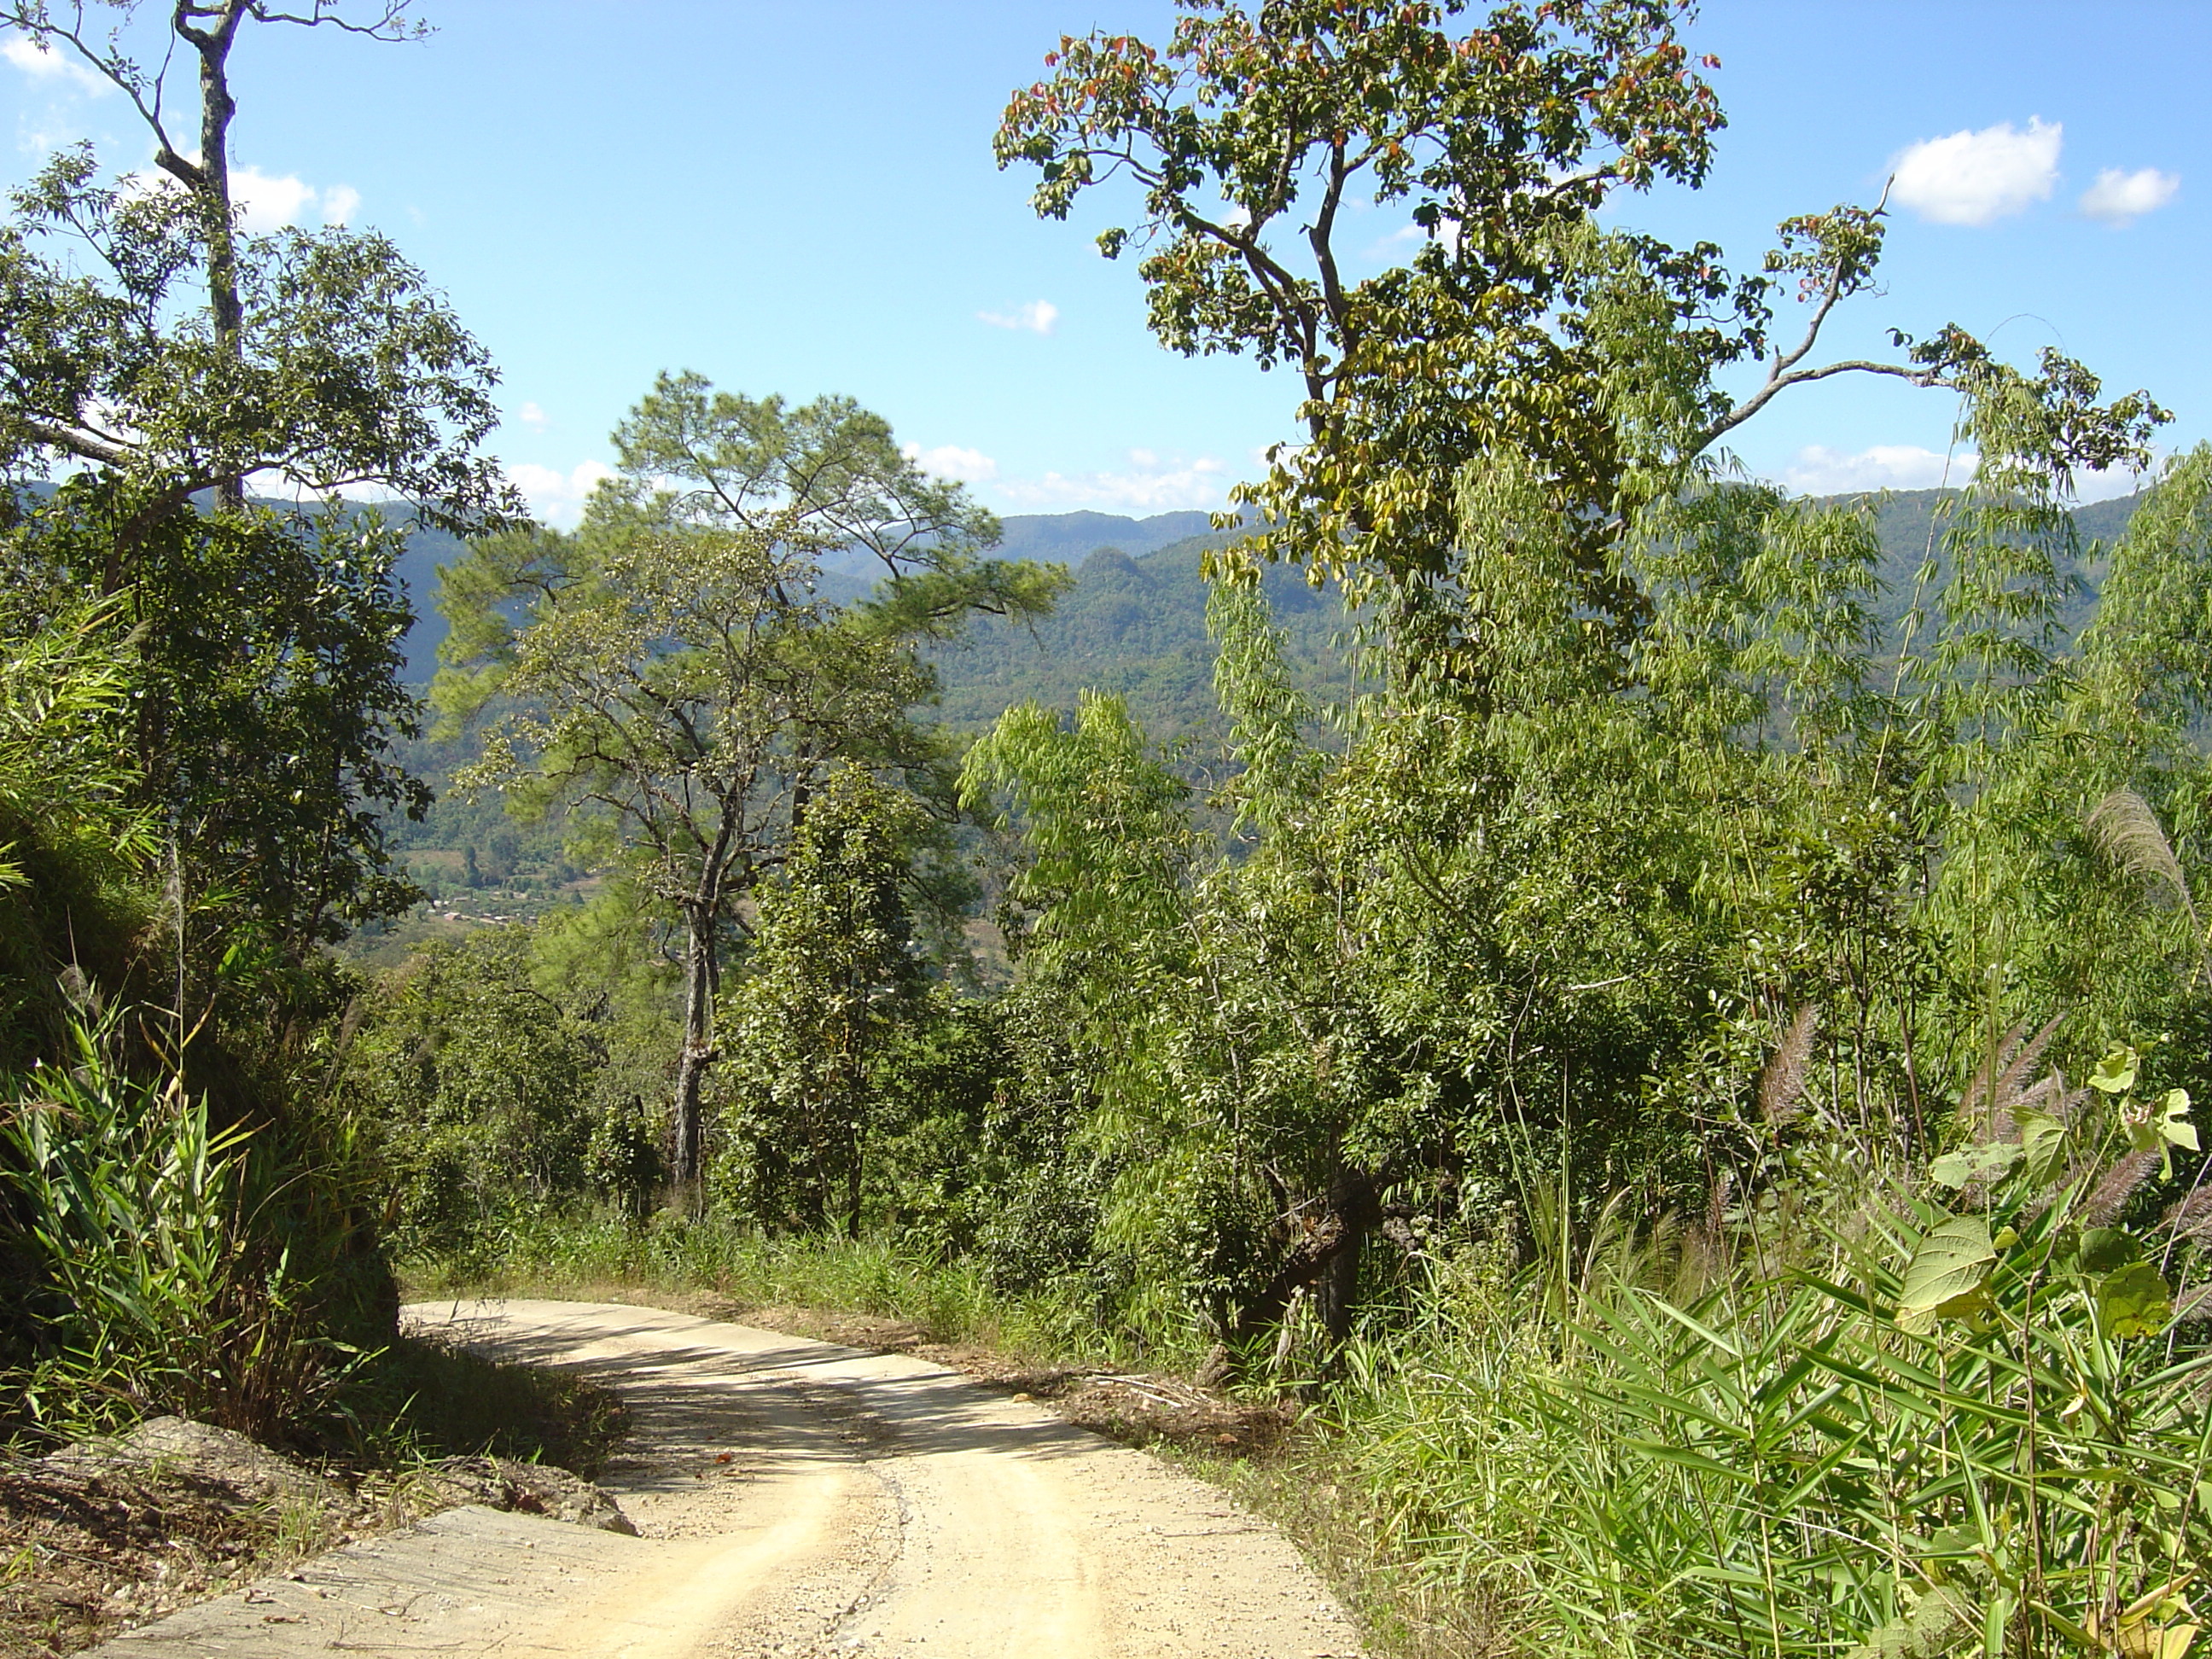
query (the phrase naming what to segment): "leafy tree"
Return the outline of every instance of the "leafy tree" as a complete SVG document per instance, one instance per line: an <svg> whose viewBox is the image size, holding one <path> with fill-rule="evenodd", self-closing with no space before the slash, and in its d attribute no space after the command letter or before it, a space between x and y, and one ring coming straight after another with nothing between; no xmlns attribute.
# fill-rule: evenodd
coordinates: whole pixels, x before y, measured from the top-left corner
<svg viewBox="0 0 2212 1659"><path fill-rule="evenodd" d="M7 615L0 634L0 1066L20 1068L62 1048L70 1008L54 970L74 965L79 987L88 968L113 985L131 974L129 942L151 919L143 879L157 856L156 825L136 801L138 782L129 730L132 680L114 603L82 600L53 616ZM8 596L0 596L0 615L15 609Z"/></svg>
<svg viewBox="0 0 2212 1659"><path fill-rule="evenodd" d="M392 571L400 531L337 500L340 489L368 485L407 500L416 519L476 529L514 514L519 502L478 446L497 422L489 362L422 275L382 236L336 228L256 237L239 229L226 150L235 110L229 55L249 26L293 23L395 39L412 28L396 6L361 15L327 3L295 13L246 0L163 8L165 45L135 57L136 3L118 3L104 36L94 8L30 1L0 11L41 47L73 53L123 91L155 141L157 179L102 184L89 146L63 152L14 201L0 238L0 475L17 482L61 468L73 474L58 491L26 499L5 534L8 581L54 601L82 586L124 597L143 662L137 736L142 802L161 815L180 849L183 882L294 963L361 921L395 913L414 896L390 871L384 815L422 811L428 797L393 761L392 739L414 732L416 706L396 679L408 611ZM198 65L198 149L171 132L171 75L180 62ZM316 492L325 505L283 514L246 503L248 486Z"/></svg>
<svg viewBox="0 0 2212 1659"><path fill-rule="evenodd" d="M456 945L434 945L385 978L364 1000L364 1018L337 1077L337 1089L373 1146L375 1162L394 1194L390 1238L400 1255L463 1256L483 1245L504 1219L534 1208L598 1200L640 1213L658 1178L655 1140L640 1092L642 1072L659 1068L645 1057L666 1023L650 996L640 996L622 952L593 950L588 972L574 973L576 918L567 925L487 929Z"/></svg>
<svg viewBox="0 0 2212 1659"><path fill-rule="evenodd" d="M1921 601L1880 625L1872 516L1741 486L1689 492L1647 520L1631 569L1653 610L1628 658L1580 613L1572 546L1533 460L1497 457L1460 485L1469 607L1494 629L1481 700L1419 679L1341 708L1342 749L1319 748L1249 573L1216 587L1218 691L1242 765L1224 799L1255 843L1233 860L1210 853L1139 732L1085 702L1072 731L1042 709L1012 710L969 758L975 801L1004 800L1023 836L1023 991L1061 1008L1098 1103L1089 1128L1117 1170L1096 1237L1176 1284L1210 1332L1247 1342L1315 1309L1333 1339L1390 1270L1364 1260L1363 1243L1479 1232L1509 1200L1547 1230L1685 1212L1714 1229L1793 1167L1755 1087L1768 1048L1789 1030L1850 1083L1868 1137L1907 1158L1942 1139L1948 1102L1996 1037L2039 1006L2072 1005L2071 1041L2094 1054L2109 1032L2182 1024L2199 957L2184 862L2148 803L2194 829L2203 580L2201 459L2178 464L2109 556L2112 614L2068 653L2049 634L2065 528L2052 503L2063 459L2034 428L1977 408L1973 432L1992 462L1934 550Z"/></svg>
<svg viewBox="0 0 2212 1659"><path fill-rule="evenodd" d="M641 890L679 916L684 936L684 1033L674 1088L672 1175L689 1185L702 1170L701 1085L719 1054L714 1011L729 936L745 928L738 906L775 865L822 781L847 759L925 781L941 757L908 712L934 690L917 645L948 635L967 614L1027 615L1047 606L1066 580L1059 572L984 558L997 526L955 486L926 478L897 449L885 424L844 398L797 408L717 392L690 375L663 379L615 436L623 471L594 495L578 532L518 532L475 543L467 559L441 573L441 607L453 623L434 695L450 721L493 710L483 759L463 775L465 783L502 789L525 811L577 805L601 826ZM887 573L870 603L842 611L815 597L814 580L824 556L848 549L872 555Z"/></svg>
<svg viewBox="0 0 2212 1659"><path fill-rule="evenodd" d="M414 890L392 872L383 814L422 814L429 792L399 764L394 740L419 730L419 702L398 679L411 611L394 572L405 538L373 510L349 510L289 522L253 511L214 523L191 514L163 520L141 538L134 580L110 603L136 626L132 740L138 802L160 819L196 895L221 895L225 926L252 928L284 959L296 963L363 921L404 909ZM0 532L0 578L33 605L61 607L88 586L118 532L112 497L99 481L82 477L68 482L13 532Z"/></svg>
<svg viewBox="0 0 2212 1659"><path fill-rule="evenodd" d="M1886 226L1879 204L1790 220L1759 276L1730 280L1710 245L1680 250L1595 223L1611 194L1704 177L1720 111L1673 33L1680 6L1636 0L1473 6L1188 1L1167 44L1103 33L1065 42L1000 129L999 159L1038 166L1037 210L1055 217L1117 176L1141 191L1140 222L1101 237L1108 257L1139 245L1155 332L1176 350L1238 352L1297 374L1301 443L1277 449L1245 553L1216 557L1218 689L1242 773L1224 796L1255 845L1238 860L1207 858L1178 811L1155 823L1086 809L1070 758L1083 740L1038 709L1015 709L971 756L969 784L1028 817L1031 983L1122 1018L1098 1079L1123 1169L1101 1231L1173 1260L1220 1334L1249 1333L1313 1301L1341 1338L1368 1235L1464 1224L1510 1192L1571 1225L1570 1167L1641 1203L1727 1210L1748 1057L1807 1000L1826 1006L1829 1041L1863 1078L1954 1073L1960 1056L1923 1045L1965 1006L2015 1006L2029 979L2139 1009L2149 981L2138 922L2071 940L2043 921L2059 892L2086 901L2082 786L2098 772L2054 624L2072 548L2062 502L2080 468L2142 464L2161 410L2142 392L2107 401L2094 375L2057 353L2017 370L1955 327L1899 344L1897 362L1822 362L1814 354L1834 308L1873 287ZM1728 483L1716 443L1792 386L1842 373L1877 373L1961 393L1961 433L1984 463L1889 635L1869 523ZM1247 560L1291 558L1361 602L1384 683L1322 712L1296 696ZM1358 279L1340 245L1352 206L1402 212L1420 236L1407 262ZM1794 341L1777 337L1777 284L1794 281L1808 315ZM1749 360L1767 371L1749 397L1729 397L1716 371ZM1097 923L1102 891L1133 896L1120 936ZM1325 711L1344 736L1324 750L1309 734Z"/></svg>
<svg viewBox="0 0 2212 1659"><path fill-rule="evenodd" d="M1297 376L1302 442L1276 447L1267 479L1242 493L1264 511L1256 550L1393 590L1401 605L1444 610L1443 643L1471 619L1449 611L1458 552L1458 471L1494 451L1524 456L1573 526L1577 589L1593 617L1632 632L1649 611L1616 557L1622 532L1642 505L1679 487L1680 469L1787 387L1841 373L1869 372L1977 390L2002 371L1972 337L1949 327L1893 362L1808 361L1835 305L1871 287L1883 237L1882 210L1846 207L1788 221L1762 274L1731 282L1710 243L1677 250L1647 236L1600 233L1592 216L1616 191L1704 181L1723 114L1674 30L1680 0L1508 0L1472 22L1466 0L1286 0L1251 9L1220 0L1179 0L1184 12L1164 46L1104 32L1062 40L1045 79L1012 97L996 139L1000 164L1037 167L1036 211L1066 219L1085 191L1123 178L1142 191L1140 222L1100 235L1108 258L1138 246L1156 335L1185 354L1237 353ZM2157 413L2140 394L2103 410L2064 366L2047 375L2084 465L2139 449L2141 422ZM1420 237L1413 258L1363 279L1342 242L1361 206L1404 216ZM1771 339L1773 283L1793 278L1811 313L1800 340ZM1739 402L1715 385L1716 369L1749 358L1766 365L1766 383Z"/></svg>
<svg viewBox="0 0 2212 1659"><path fill-rule="evenodd" d="M240 228L228 175L232 47L251 27L295 22L390 37L401 20L319 1L294 13L250 0L164 4L150 51L132 33L149 9L26 3L0 9L39 47L76 52L119 88L155 140L156 175L104 184L89 148L65 151L21 191L0 234L0 619L12 708L55 753L7 781L0 836L26 880L0 900L0 945L11 1092L29 1103L4 1162L11 1225L73 1249L81 1194L131 1164L101 1200L97 1228L136 1243L111 1262L27 1259L22 1306L79 1302L90 1324L58 1328L45 1359L70 1388L191 1411L208 1403L167 1389L157 1325L167 1322L221 1364L223 1419L262 1432L317 1407L333 1341L386 1340L398 1308L356 1139L322 1110L352 982L318 947L413 896L389 868L381 817L427 800L392 752L417 708L396 679L408 611L392 571L402 528L337 497L356 484L408 499L416 516L481 528L518 506L478 445L495 421L489 362L419 272L381 237L337 229L253 237ZM137 1320L99 1317L72 1287L76 1270L140 1303ZM197 70L199 147L168 130L184 64ZM195 1293L167 1308L129 1277L145 1269ZM247 500L249 488L325 497L283 514Z"/></svg>
<svg viewBox="0 0 2212 1659"><path fill-rule="evenodd" d="M862 769L847 764L829 775L791 840L776 880L760 890L758 923L731 1025L735 1060L731 1168L744 1211L772 1224L820 1231L841 1214L848 1236L860 1235L869 1146L884 1076L901 1027L914 1024L925 983L907 914L906 888L915 842L930 828L926 812L912 796L878 786Z"/></svg>
<svg viewBox="0 0 2212 1659"><path fill-rule="evenodd" d="M175 4L152 66L125 47L140 0L102 0L118 23L101 40L84 4L16 0L0 7L0 20L46 48L69 52L123 92L152 136L162 181L150 189L100 185L89 146L64 152L15 200L20 222L0 238L0 313L10 345L0 436L8 460L44 453L128 477L136 487L108 586L118 585L137 532L212 488L223 511L241 509L248 481L265 473L324 495L349 484L374 484L410 499L431 520L471 530L515 505L495 466L473 447L497 422L489 360L415 269L381 236L336 228L258 237L240 234L230 181L228 139L236 109L228 59L246 25L292 24L396 40L422 33L399 3L356 9L324 0L297 14L254 0ZM197 69L200 118L197 148L179 145L168 125L168 80L180 56ZM90 254L99 277L37 256L33 239L60 235ZM206 298L196 308L179 299L179 284L197 280Z"/></svg>

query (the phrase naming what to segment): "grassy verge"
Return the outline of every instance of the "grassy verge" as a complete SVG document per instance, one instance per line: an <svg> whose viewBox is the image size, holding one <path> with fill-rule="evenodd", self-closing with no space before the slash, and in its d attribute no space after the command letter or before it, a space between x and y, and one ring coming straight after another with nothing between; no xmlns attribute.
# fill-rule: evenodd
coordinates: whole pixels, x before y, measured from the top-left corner
<svg viewBox="0 0 2212 1659"><path fill-rule="evenodd" d="M1370 1650L1381 1659L1481 1659L1527 1651L1512 1639L1510 1613L1474 1589L1448 1594L1422 1581L1402 1553L1403 1543L1366 1498L1358 1478L1359 1444L1316 1423L1286 1443L1276 1456L1200 1455L1190 1459L1192 1472L1224 1487L1247 1508L1269 1519L1293 1540L1361 1626Z"/></svg>
<svg viewBox="0 0 2212 1659"><path fill-rule="evenodd" d="M618 1396L578 1376L553 1370L499 1363L438 1343L403 1337L368 1364L351 1394L355 1444L339 1449L343 1462L367 1469L397 1470L447 1457L487 1455L554 1465L589 1479L597 1475L625 1427Z"/></svg>
<svg viewBox="0 0 2212 1659"><path fill-rule="evenodd" d="M1170 1366L1195 1356L1164 1352L1117 1328L1073 1294L1046 1291L1023 1296L999 1291L971 1264L923 1259L879 1240L773 1237L714 1220L639 1227L617 1218L524 1219L502 1234L496 1249L453 1260L408 1263L401 1279L410 1300L459 1295L530 1295L600 1300L647 1299L737 1318L780 1311L859 1316L897 1323L908 1342L989 1350L1012 1360L1048 1365L1126 1369L1143 1364Z"/></svg>

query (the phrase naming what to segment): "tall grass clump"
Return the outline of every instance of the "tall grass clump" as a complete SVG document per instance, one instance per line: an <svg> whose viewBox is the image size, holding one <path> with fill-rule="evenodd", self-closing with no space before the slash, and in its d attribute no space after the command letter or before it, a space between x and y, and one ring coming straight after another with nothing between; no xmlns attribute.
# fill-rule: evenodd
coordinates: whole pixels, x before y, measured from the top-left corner
<svg viewBox="0 0 2212 1659"><path fill-rule="evenodd" d="M95 1025L74 1024L71 1060L0 1079L0 1250L8 1264L7 1316L27 1338L26 1358L4 1380L9 1413L27 1426L51 1431L103 1427L166 1412L206 1420L266 1439L294 1438L330 1406L357 1351L331 1333L334 1228L296 1152L244 1127L221 1126L178 1076L135 1076L118 1061L123 1020L112 1014Z"/></svg>
<svg viewBox="0 0 2212 1659"><path fill-rule="evenodd" d="M1351 1349L1330 1467L1355 1489L1371 1574L1411 1622L1457 1623L1460 1647L1541 1654L1910 1656L2108 1653L2179 1659L2196 1638L2198 1565L2212 1548L2204 1480L2212 1455L2210 1287L2191 1280L2198 1243L2212 1236L2212 1196L2194 1192L2158 1215L2145 1190L2175 1148L2197 1149L2185 1093L2138 1097L2135 1055L2116 1049L2078 1090L2052 1074L2029 1088L2016 1061L1961 1111L1973 1137L1923 1170L1898 1171L1838 1157L1821 1204L1780 1206L1669 1253L1628 1245L1517 1269L1495 1249L1434 1263L1420 1326Z"/></svg>

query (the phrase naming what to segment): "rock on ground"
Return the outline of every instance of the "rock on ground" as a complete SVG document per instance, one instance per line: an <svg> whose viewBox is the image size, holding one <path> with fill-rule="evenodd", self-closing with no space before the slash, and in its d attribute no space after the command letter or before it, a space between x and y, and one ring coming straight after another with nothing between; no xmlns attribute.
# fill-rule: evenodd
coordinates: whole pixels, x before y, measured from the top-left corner
<svg viewBox="0 0 2212 1659"><path fill-rule="evenodd" d="M438 1511L467 1504L633 1535L635 1528L606 1492L565 1470L489 1457L458 1457L343 1482L232 1431L175 1416L145 1422L127 1433L74 1443L43 1458L0 1462L0 1659L38 1659L79 1650L207 1599L238 1591L252 1579L310 1555L401 1528Z"/></svg>

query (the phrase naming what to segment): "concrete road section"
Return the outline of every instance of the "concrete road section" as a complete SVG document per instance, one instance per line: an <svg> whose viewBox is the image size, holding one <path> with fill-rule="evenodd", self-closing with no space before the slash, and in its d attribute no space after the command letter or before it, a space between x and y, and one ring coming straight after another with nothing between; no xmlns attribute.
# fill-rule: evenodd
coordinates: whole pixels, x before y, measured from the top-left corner
<svg viewBox="0 0 2212 1659"><path fill-rule="evenodd" d="M937 1365L646 1308L535 1301L422 1304L407 1311L412 1326L506 1358L575 1368L623 1394L631 1412L631 1436L600 1480L641 1530L638 1539L476 1508L451 1510L409 1531L345 1548L237 1596L192 1608L108 1644L112 1659L149 1659L153 1653L256 1659L355 1654L767 1656L956 1656L1012 1659L1355 1659L1355 1630L1286 1540L1210 1487Z"/></svg>

